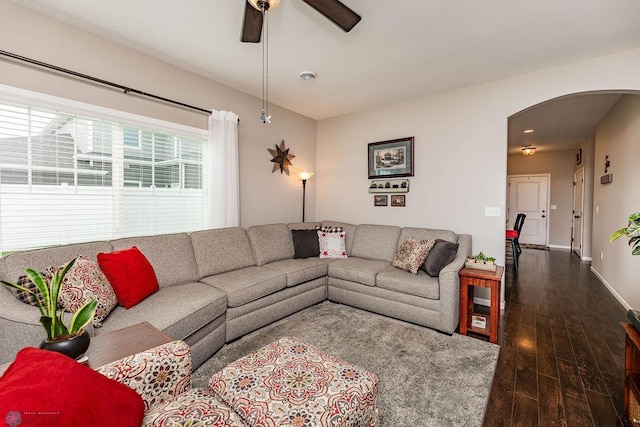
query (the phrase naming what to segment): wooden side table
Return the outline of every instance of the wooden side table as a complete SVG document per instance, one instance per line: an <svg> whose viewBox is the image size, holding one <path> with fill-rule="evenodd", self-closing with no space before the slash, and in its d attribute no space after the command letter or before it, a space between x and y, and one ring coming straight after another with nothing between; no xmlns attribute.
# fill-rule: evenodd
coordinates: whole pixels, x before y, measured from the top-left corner
<svg viewBox="0 0 640 427"><path fill-rule="evenodd" d="M150 349L163 344L174 341L173 339L147 322L142 322L124 328L108 332L91 338L91 342L88 350L86 354L88 358L86 365L94 369L128 356ZM10 365L8 362L7 364L0 366L0 377Z"/></svg>
<svg viewBox="0 0 640 427"><path fill-rule="evenodd" d="M94 369L128 356L141 352L172 341L173 339L147 322L142 322L124 328L108 332L91 338L91 342L88 350L86 354L88 361L87 365Z"/></svg>
<svg viewBox="0 0 640 427"><path fill-rule="evenodd" d="M640 334L632 324L621 322L621 325L625 332L626 337L625 354L625 371L624 394L624 415L618 419L618 425L623 426L631 426L640 424Z"/></svg>
<svg viewBox="0 0 640 427"><path fill-rule="evenodd" d="M498 265L496 272L469 268L466 267L459 271L460 281L460 335L466 335L470 331L477 334L488 336L491 343L498 343L500 308L501 281L504 268ZM490 289L490 314L488 315L474 312L474 287L481 287ZM479 320L484 319L485 323L484 327L476 326L472 325L474 317Z"/></svg>

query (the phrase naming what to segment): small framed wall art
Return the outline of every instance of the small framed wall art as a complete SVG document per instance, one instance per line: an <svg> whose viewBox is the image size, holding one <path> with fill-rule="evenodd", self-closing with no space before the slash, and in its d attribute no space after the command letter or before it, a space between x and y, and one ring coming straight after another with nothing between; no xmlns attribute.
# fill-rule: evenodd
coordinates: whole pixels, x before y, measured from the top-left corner
<svg viewBox="0 0 640 427"><path fill-rule="evenodd" d="M582 149L580 148L576 150L576 165L580 165L582 162Z"/></svg>
<svg viewBox="0 0 640 427"><path fill-rule="evenodd" d="M374 206L387 206L388 204L388 196L386 195L374 195Z"/></svg>
<svg viewBox="0 0 640 427"><path fill-rule="evenodd" d="M400 207L405 207L406 203L406 196L404 195L392 195L391 198L391 206Z"/></svg>
<svg viewBox="0 0 640 427"><path fill-rule="evenodd" d="M368 144L368 179L414 176L414 137L407 137L393 140L377 142Z"/></svg>

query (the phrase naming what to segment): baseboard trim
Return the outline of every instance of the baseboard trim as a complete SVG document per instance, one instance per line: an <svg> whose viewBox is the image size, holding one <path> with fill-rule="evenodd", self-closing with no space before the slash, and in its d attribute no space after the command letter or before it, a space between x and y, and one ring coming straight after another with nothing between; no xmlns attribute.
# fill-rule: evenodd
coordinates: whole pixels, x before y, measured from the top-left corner
<svg viewBox="0 0 640 427"><path fill-rule="evenodd" d="M490 307L490 300L482 298L474 297L474 304L482 305L483 306ZM505 302L503 299L500 304L500 308L502 311L505 307Z"/></svg>
<svg viewBox="0 0 640 427"><path fill-rule="evenodd" d="M558 249L567 250L571 250L571 248L570 246L558 245L554 245L548 244L550 245L546 245L551 249Z"/></svg>
<svg viewBox="0 0 640 427"><path fill-rule="evenodd" d="M581 257L582 262L583 261L590 262L592 261L592 257Z"/></svg>
<svg viewBox="0 0 640 427"><path fill-rule="evenodd" d="M615 290L604 278L592 265L590 269L593 274L598 278L609 291L627 310L631 309L631 307Z"/></svg>

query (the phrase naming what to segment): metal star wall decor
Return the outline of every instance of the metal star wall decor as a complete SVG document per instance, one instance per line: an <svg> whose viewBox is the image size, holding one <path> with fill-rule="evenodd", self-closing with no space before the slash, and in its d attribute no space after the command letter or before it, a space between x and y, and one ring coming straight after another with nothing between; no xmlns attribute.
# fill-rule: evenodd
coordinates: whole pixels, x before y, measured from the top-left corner
<svg viewBox="0 0 640 427"><path fill-rule="evenodd" d="M293 166L291 160L296 156L289 153L289 149L285 148L285 143L284 139L279 146L276 144L276 149L268 149L269 153L274 157L270 161L274 163L272 173L280 169L281 175L283 171L288 175L290 174L289 170L289 166Z"/></svg>

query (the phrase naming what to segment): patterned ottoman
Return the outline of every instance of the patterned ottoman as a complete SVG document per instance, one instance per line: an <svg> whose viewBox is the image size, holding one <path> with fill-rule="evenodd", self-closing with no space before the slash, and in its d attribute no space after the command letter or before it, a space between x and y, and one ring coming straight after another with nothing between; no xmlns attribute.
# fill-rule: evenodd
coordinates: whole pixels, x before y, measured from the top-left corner
<svg viewBox="0 0 640 427"><path fill-rule="evenodd" d="M325 426L339 427L346 426L372 427L377 425L378 417L376 402L378 379L374 374L329 355L317 348L297 338L285 337L262 348L228 365L210 379L209 388L240 415L243 420L251 426L269 427L286 426L306 427Z"/></svg>

